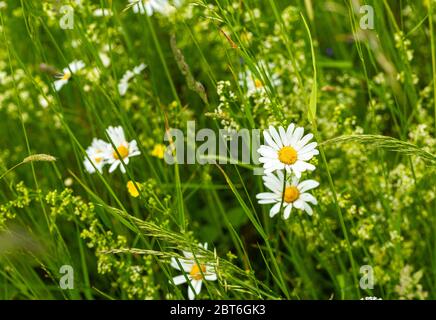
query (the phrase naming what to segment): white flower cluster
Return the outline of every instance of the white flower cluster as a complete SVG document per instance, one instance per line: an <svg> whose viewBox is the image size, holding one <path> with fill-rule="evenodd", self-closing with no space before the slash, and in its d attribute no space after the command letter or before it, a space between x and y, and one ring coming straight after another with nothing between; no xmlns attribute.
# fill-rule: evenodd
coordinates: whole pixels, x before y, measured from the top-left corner
<svg viewBox="0 0 436 320"><path fill-rule="evenodd" d="M94 138L91 145L87 148L86 152L87 156L85 157L84 164L86 169L89 173L93 173L97 170L101 173L103 168L106 164L110 164L109 172L112 173L119 165L122 173L126 172L124 165L129 164L129 158L135 156L140 155L136 140L133 140L129 142L126 140L123 128L119 126L115 127L109 126L106 131L112 144L100 139Z"/></svg>
<svg viewBox="0 0 436 320"><path fill-rule="evenodd" d="M120 95L123 96L125 95L128 89L130 80L136 75L139 75L146 67L146 65L142 63L131 70L127 70L124 74L122 78L120 80L118 84L118 90Z"/></svg>
<svg viewBox="0 0 436 320"><path fill-rule="evenodd" d="M270 217L273 217L283 209L283 218L288 219L293 208L306 211L311 216L313 212L309 203L316 205L317 201L314 196L306 192L317 187L320 184L314 180L310 180L298 181L301 177L302 172L315 170L315 166L307 162L315 156L319 154L316 142L309 142L313 138L313 134L304 135L304 128L290 124L286 130L282 127L276 128L270 126L268 130L264 130L263 134L266 144L261 146L258 150L261 156L259 160L263 165L265 174L263 178L264 184L271 192L262 192L257 195L260 204L274 204L270 211Z"/></svg>

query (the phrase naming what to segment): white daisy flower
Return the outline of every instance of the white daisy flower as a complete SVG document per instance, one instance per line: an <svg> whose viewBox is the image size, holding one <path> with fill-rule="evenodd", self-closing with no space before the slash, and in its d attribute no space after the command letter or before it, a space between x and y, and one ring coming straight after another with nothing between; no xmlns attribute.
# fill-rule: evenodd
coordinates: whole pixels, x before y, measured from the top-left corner
<svg viewBox="0 0 436 320"><path fill-rule="evenodd" d="M171 258L171 266L176 269L184 272L184 274L174 277L173 280L174 284L177 285L184 283L188 280L190 284L188 288L188 296L190 300L194 300L196 295L200 295L203 280L212 281L217 280L217 276L214 267L209 264L205 264L201 263L202 256L197 254L195 256L190 252L182 251L186 259L181 259ZM207 249L207 243L204 243L204 245L199 244L201 248ZM194 290L193 292L192 287Z"/></svg>
<svg viewBox="0 0 436 320"><path fill-rule="evenodd" d="M132 6L133 8L134 13L145 14L145 12L148 16L152 16L154 12L158 12L161 13L166 11L168 6L169 6L168 0L129 0L129 3L136 3Z"/></svg>
<svg viewBox="0 0 436 320"><path fill-rule="evenodd" d="M145 63L141 63L141 64L135 67L131 70L127 70L123 76L120 80L118 86L119 93L122 97L123 96L125 95L128 89L130 80L136 75L139 75L146 67Z"/></svg>
<svg viewBox="0 0 436 320"><path fill-rule="evenodd" d="M241 87L245 87L247 91L247 95L250 96L254 95L256 93L262 93L266 91L266 85L261 78L258 78L251 70L247 69L243 72L239 73L239 83ZM270 79L271 83L274 87L280 86L282 82L278 74L275 73L271 74L268 73L268 69L273 70L276 66L270 62L267 69L265 62L260 61L256 67L258 73L263 74L263 72L266 72L269 79Z"/></svg>
<svg viewBox="0 0 436 320"><path fill-rule="evenodd" d="M126 140L123 128L121 126L115 127L110 126L106 131L110 139L117 149L115 151L110 143L109 146L106 150L105 155L108 164L110 164L109 172L112 173L119 165L122 172L123 173L127 172L122 164L121 159L126 166L129 162L129 158L135 156L140 155L136 140L133 140L129 142Z"/></svg>
<svg viewBox="0 0 436 320"><path fill-rule="evenodd" d="M320 184L314 180L305 180L300 183L298 178L294 176L291 182L287 181L284 189L284 175L282 171L278 171L276 175L272 173L263 176L265 186L273 192L265 192L257 194L258 204L275 204L270 210L270 217L275 216L280 210L283 201L284 214L283 218L288 219L293 208L306 211L311 216L313 212L311 207L308 203L316 205L317 201L314 196L306 192L317 187ZM283 194L283 189L285 190L284 195Z"/></svg>
<svg viewBox="0 0 436 320"><path fill-rule="evenodd" d="M69 64L67 68L64 68L62 73L56 77L60 78L54 82L55 90L58 91L66 84L67 84L73 74L77 72L85 67L85 63L83 61L79 60L75 60Z"/></svg>
<svg viewBox="0 0 436 320"><path fill-rule="evenodd" d="M103 166L108 162L105 155L106 150L111 146L103 140L94 138L91 145L87 148L86 152L88 157L85 157L84 164L86 170L90 173L94 173L97 169L101 174Z"/></svg>
<svg viewBox="0 0 436 320"><path fill-rule="evenodd" d="M293 123L286 130L280 126L278 132L274 127L270 126L268 130L264 130L263 133L266 145L263 145L257 150L261 156L259 160L264 166L265 173L270 173L276 170L281 170L285 169L289 174L293 171L297 178L301 178L301 173L307 170L311 171L315 170L315 166L307 162L314 156L320 154L316 148L317 144L316 142L307 143L313 138L313 134L308 134L303 137L304 132L304 128L295 126Z"/></svg>

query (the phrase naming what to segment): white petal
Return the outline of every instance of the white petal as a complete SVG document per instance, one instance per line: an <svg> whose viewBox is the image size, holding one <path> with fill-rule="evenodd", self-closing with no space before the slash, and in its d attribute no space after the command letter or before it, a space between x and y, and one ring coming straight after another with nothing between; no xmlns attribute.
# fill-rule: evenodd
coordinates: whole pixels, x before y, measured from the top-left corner
<svg viewBox="0 0 436 320"><path fill-rule="evenodd" d="M179 264L180 262L181 268L182 268L184 272L189 273L192 269L192 263L188 263L188 261L185 261L180 259L175 260L177 259L173 257L172 256L170 265L174 268L180 271L181 271ZM176 261L178 260L178 262Z"/></svg>
<svg viewBox="0 0 436 320"><path fill-rule="evenodd" d="M281 204L281 202L279 202L275 204L270 210L270 216L271 218L275 216L280 210Z"/></svg>
<svg viewBox="0 0 436 320"><path fill-rule="evenodd" d="M278 200L271 199L269 200L259 200L258 203L261 204L270 204L278 202L276 201Z"/></svg>
<svg viewBox="0 0 436 320"><path fill-rule="evenodd" d="M272 172L276 170L283 170L285 167L285 165L279 162L274 162L272 166L267 168L264 165L264 173L267 174Z"/></svg>
<svg viewBox="0 0 436 320"><path fill-rule="evenodd" d="M281 140L285 146L288 146L290 141L289 141L287 136L286 133L286 132L283 127L280 126L279 129L280 136Z"/></svg>
<svg viewBox="0 0 436 320"><path fill-rule="evenodd" d="M113 162L109 169L109 173L111 173L116 170L116 169L120 163L119 161L114 161L116 162Z"/></svg>
<svg viewBox="0 0 436 320"><path fill-rule="evenodd" d="M284 211L284 215L283 217L285 220L289 218L291 211L293 206L292 203L289 203L286 207Z"/></svg>
<svg viewBox="0 0 436 320"><path fill-rule="evenodd" d="M263 157L274 158L278 158L278 154L277 151L272 148L268 146L264 146L264 145L257 150Z"/></svg>
<svg viewBox="0 0 436 320"><path fill-rule="evenodd" d="M270 135L267 131L268 130L264 130L263 133L265 141L269 146L278 151L280 148L273 140Z"/></svg>
<svg viewBox="0 0 436 320"><path fill-rule="evenodd" d="M319 204L318 203L315 197L312 195L308 193L302 193L301 195L300 193L300 198L306 202L309 202L315 205Z"/></svg>
<svg viewBox="0 0 436 320"><path fill-rule="evenodd" d="M172 257L171 260L170 265L177 270L181 270L179 266L179 265L174 257Z"/></svg>
<svg viewBox="0 0 436 320"><path fill-rule="evenodd" d="M298 179L302 178L301 177L301 171L297 169L299 168L297 167L293 166L291 167L293 172Z"/></svg>
<svg viewBox="0 0 436 320"><path fill-rule="evenodd" d="M186 282L187 281L185 275L178 275L180 276L173 277L173 281L175 285L178 285Z"/></svg>
<svg viewBox="0 0 436 320"><path fill-rule="evenodd" d="M263 178L265 186L274 192L281 192L283 188L283 176L281 179L277 178L277 176L273 174L268 174L263 177Z"/></svg>
<svg viewBox="0 0 436 320"><path fill-rule="evenodd" d="M303 172L307 170L312 171L316 169L317 168L313 165L309 163L300 160L296 160L298 161L292 166L297 170Z"/></svg>
<svg viewBox="0 0 436 320"><path fill-rule="evenodd" d="M85 157L84 163L83 161L86 170L90 173L95 173L96 170L95 169L91 162L86 158Z"/></svg>
<svg viewBox="0 0 436 320"><path fill-rule="evenodd" d="M296 151L298 151L303 147L313 138L313 134L310 133L306 135L298 142L297 141L296 147Z"/></svg>
<svg viewBox="0 0 436 320"><path fill-rule="evenodd" d="M144 3L145 9L147 13L148 16L152 16L153 14L153 9L152 5L149 2L145 2L147 3Z"/></svg>
<svg viewBox="0 0 436 320"><path fill-rule="evenodd" d="M305 202L303 203L304 207L304 210L310 215L314 214L313 213L313 211L311 207Z"/></svg>
<svg viewBox="0 0 436 320"><path fill-rule="evenodd" d="M204 274L205 279L208 280L207 278L210 277L212 279L217 277L216 271L214 266L210 265L206 265L206 272ZM211 280L209 281L213 281L215 280Z"/></svg>
<svg viewBox="0 0 436 320"><path fill-rule="evenodd" d="M304 128L302 127L297 127L294 132L291 140L290 143L293 146L295 146L297 142L299 142L304 133Z"/></svg>
<svg viewBox="0 0 436 320"><path fill-rule="evenodd" d="M274 194L278 194L282 192L283 190L283 185L281 186L274 182L270 181L264 181L265 187L266 187L272 191L273 191Z"/></svg>
<svg viewBox="0 0 436 320"><path fill-rule="evenodd" d="M69 81L65 80L59 79L61 80L58 80L54 81L55 90L57 91L61 91L59 90Z"/></svg>
<svg viewBox="0 0 436 320"><path fill-rule="evenodd" d="M313 158L313 156L318 154L318 152L317 150L313 150L309 152L307 152L303 154L298 153L298 160L307 161L308 161Z"/></svg>
<svg viewBox="0 0 436 320"><path fill-rule="evenodd" d="M279 148L282 148L283 146L283 142L281 140L280 136L277 131L273 126L271 126L269 127L269 131L271 135L271 136L274 140L274 141Z"/></svg>
<svg viewBox="0 0 436 320"><path fill-rule="evenodd" d="M191 286L188 286L188 296L189 300L193 300L195 299L195 295L192 289L191 290Z"/></svg>
<svg viewBox="0 0 436 320"><path fill-rule="evenodd" d="M201 291L202 284L202 280L199 280L193 285L196 295L199 295Z"/></svg>
<svg viewBox="0 0 436 320"><path fill-rule="evenodd" d="M308 144L299 150L298 151L299 154L303 154L307 152L312 151L315 147L316 149L317 144L316 142L312 142Z"/></svg>
<svg viewBox="0 0 436 320"><path fill-rule="evenodd" d="M294 203L293 201L293 206L298 209L303 210L304 208L304 201L300 199L297 199Z"/></svg>
<svg viewBox="0 0 436 320"><path fill-rule="evenodd" d="M199 294L201 290L201 286L202 282L201 280L193 280L192 279L191 284L188 289L188 296L190 300L194 300L195 298L195 293L196 293L198 295ZM192 291L191 286L194 288L195 292L194 294L193 289Z"/></svg>
<svg viewBox="0 0 436 320"><path fill-rule="evenodd" d="M256 198L262 200L274 199L278 196L274 193L265 192L261 193L260 193L256 195Z"/></svg>
<svg viewBox="0 0 436 320"><path fill-rule="evenodd" d="M303 193L314 188L318 187L319 185L319 183L317 181L313 180L305 180L301 182L300 182L297 187L299 189L300 193Z"/></svg>
<svg viewBox="0 0 436 320"><path fill-rule="evenodd" d="M293 123L291 123L288 127L286 131L286 133L288 137L288 141L290 142L291 138L292 138L295 127L295 124Z"/></svg>
<svg viewBox="0 0 436 320"><path fill-rule="evenodd" d="M127 173L126 172L126 169L124 165L125 164L120 163L120 169L123 174Z"/></svg>
<svg viewBox="0 0 436 320"><path fill-rule="evenodd" d="M279 171L277 173L277 177L279 184L280 188L281 187L283 186L284 176L283 172Z"/></svg>
<svg viewBox="0 0 436 320"><path fill-rule="evenodd" d="M273 167L280 163L279 161L274 159L269 158L265 158L261 157L259 159L260 162L264 163L264 168L268 168Z"/></svg>
<svg viewBox="0 0 436 320"><path fill-rule="evenodd" d="M132 157L140 155L142 153L138 150L131 152L129 152L129 157Z"/></svg>
<svg viewBox="0 0 436 320"><path fill-rule="evenodd" d="M217 275L214 273L210 273L212 274L207 275L206 274L204 278L209 281L216 281L217 279Z"/></svg>

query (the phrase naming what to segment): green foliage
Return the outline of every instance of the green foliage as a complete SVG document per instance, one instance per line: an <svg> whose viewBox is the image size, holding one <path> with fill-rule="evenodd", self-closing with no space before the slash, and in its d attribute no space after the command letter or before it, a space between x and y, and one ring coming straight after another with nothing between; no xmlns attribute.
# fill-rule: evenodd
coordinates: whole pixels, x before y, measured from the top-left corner
<svg viewBox="0 0 436 320"><path fill-rule="evenodd" d="M172 279L181 273L170 266L172 258L184 259L183 251L192 252L197 262L213 266L218 281L204 281L200 299L359 299L367 295L388 299L436 299L436 137L435 1L366 1L374 8L375 30L360 28L359 1L245 1L185 0L180 7L148 16L135 13L128 1L64 1L74 8L74 29L63 29L59 27L61 1L28 1L0 0L0 212L0 299L185 299L188 285L175 286ZM243 129L260 129L293 123L314 134L321 156L310 161L318 170L302 176L321 182L313 194L319 200L312 216L295 209L287 221L279 215L269 218L269 206L256 203L256 194L265 191L261 177L252 173L257 164L167 164L163 159L164 138L171 127L187 132L187 121L195 121L197 129L209 128L230 133ZM83 163L87 147L96 136L107 140L106 127L122 126L129 141L136 139L141 155L131 158L125 175L121 171L88 173ZM57 92L52 85L71 61L80 59L86 64ZM359 266L372 265L375 279L374 289L359 288ZM75 271L74 290L60 289L60 266L71 265ZM131 78L126 93L121 95L118 85L126 72L143 63L148 67ZM136 198L126 186L131 180L139 191ZM94 11L104 7L112 14L98 17ZM197 246L208 241L208 251Z"/></svg>

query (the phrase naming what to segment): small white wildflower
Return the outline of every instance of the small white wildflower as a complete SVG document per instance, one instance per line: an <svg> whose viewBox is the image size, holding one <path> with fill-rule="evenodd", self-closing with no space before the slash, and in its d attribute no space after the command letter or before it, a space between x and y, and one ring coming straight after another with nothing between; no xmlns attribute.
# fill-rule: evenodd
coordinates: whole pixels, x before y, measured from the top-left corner
<svg viewBox="0 0 436 320"><path fill-rule="evenodd" d="M196 295L200 295L203 280L212 281L217 280L217 276L214 267L209 264L200 263L202 256L198 255L194 256L191 252L184 251L183 253L186 259L181 259L171 258L171 266L176 269L184 272L184 274L174 277L173 280L174 284L177 285L187 282L187 279L190 283L190 286L188 288L188 296L190 300L194 300ZM204 243L204 245L199 245L207 251L207 243ZM194 289L194 292L191 287L191 285Z"/></svg>
<svg viewBox="0 0 436 320"><path fill-rule="evenodd" d="M123 173L127 172L122 164L121 159L126 166L129 162L129 158L141 154L138 148L136 140L133 140L129 142L126 140L123 128L121 126L115 127L110 126L106 131L110 139L117 149L115 151L110 143L108 147L105 152L105 159L107 159L107 163L110 164L109 172L112 173L119 165L122 172Z"/></svg>
<svg viewBox="0 0 436 320"><path fill-rule="evenodd" d="M141 64L133 68L133 70L127 70L123 76L120 80L118 86L119 93L122 97L123 96L125 95L128 89L130 80L136 75L139 75L146 67L145 63L141 63Z"/></svg>
<svg viewBox="0 0 436 320"><path fill-rule="evenodd" d="M315 155L320 154L316 148L317 144L316 142L307 143L313 138L313 134L308 134L303 137L304 132L304 128L295 126L293 123L286 130L280 126L277 131L274 127L270 126L268 130L264 130L263 133L266 145L261 145L257 151L261 154L259 160L263 165L266 173L270 173L276 170L281 170L285 169L289 173L294 172L298 179L301 177L301 173L307 170L311 171L315 170L315 166L307 162Z"/></svg>
<svg viewBox="0 0 436 320"><path fill-rule="evenodd" d="M239 83L241 87L246 87L248 96L251 96L256 93L260 93L265 92L266 85L263 80L258 78L251 70L248 69L243 72L239 73ZM267 73L267 77L271 80L271 85L275 87L280 86L282 82L278 74L274 73L270 75L268 73L268 69L272 71L275 67L275 65L271 63L266 66L265 62L260 61L256 67L259 74Z"/></svg>
<svg viewBox="0 0 436 320"><path fill-rule="evenodd" d="M75 60L69 64L67 68L64 68L62 73L56 77L60 78L54 82L55 90L58 91L66 84L67 84L73 74L77 72L85 67L85 63L83 61L79 60Z"/></svg>
<svg viewBox="0 0 436 320"><path fill-rule="evenodd" d="M278 170L277 175L271 173L263 176L265 186L273 192L265 192L257 194L256 198L258 199L259 204L275 204L270 210L270 217L274 217L280 210L283 201L284 214L282 218L288 219L293 208L306 211L311 216L313 212L311 207L308 203L315 205L318 203L314 196L306 192L319 186L318 182L314 180L306 180L299 182L299 178L293 177L291 182L286 181L284 185L284 173ZM283 195L283 189L285 190Z"/></svg>
<svg viewBox="0 0 436 320"><path fill-rule="evenodd" d="M88 157L85 157L84 164L86 170L90 173L94 173L97 169L101 174L103 166L108 162L105 154L106 150L111 146L104 141L100 139L94 138L90 147L87 148L86 152Z"/></svg>

